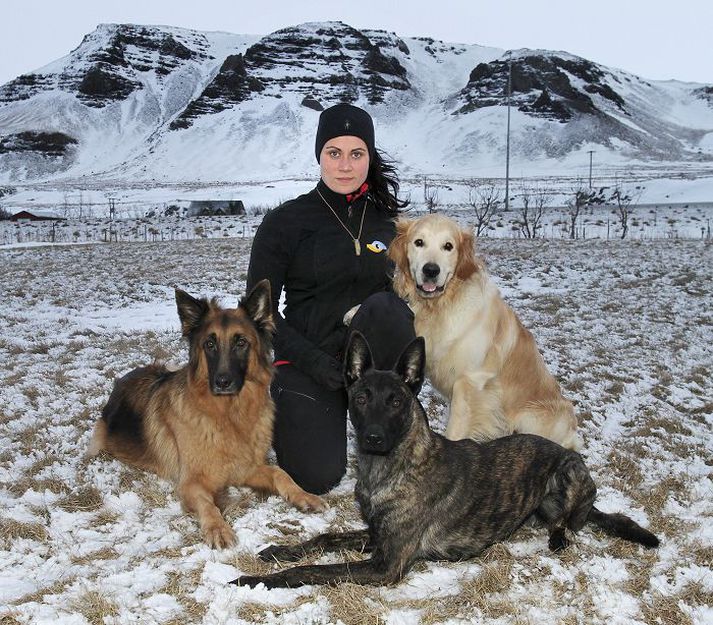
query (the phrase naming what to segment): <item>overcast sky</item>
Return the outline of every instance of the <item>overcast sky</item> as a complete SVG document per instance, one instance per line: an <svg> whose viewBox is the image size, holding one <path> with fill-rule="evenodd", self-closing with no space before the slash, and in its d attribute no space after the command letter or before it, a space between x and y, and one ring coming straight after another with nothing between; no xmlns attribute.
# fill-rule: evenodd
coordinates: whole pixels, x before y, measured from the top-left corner
<svg viewBox="0 0 713 625"><path fill-rule="evenodd" d="M621 68L649 79L675 79L713 84L713 0L544 0L537 2L530 0L416 0L388 2L384 0L317 1L305 0L202 0L187 2L179 0L128 0L104 2L100 0L0 0L0 84L40 67L69 53L99 23L163 24L202 30L218 30L241 34L265 35L280 28L308 21L340 20L357 28L377 28L395 32L401 36L427 36L453 43L473 43L507 49L534 48L564 50L608 66Z"/></svg>

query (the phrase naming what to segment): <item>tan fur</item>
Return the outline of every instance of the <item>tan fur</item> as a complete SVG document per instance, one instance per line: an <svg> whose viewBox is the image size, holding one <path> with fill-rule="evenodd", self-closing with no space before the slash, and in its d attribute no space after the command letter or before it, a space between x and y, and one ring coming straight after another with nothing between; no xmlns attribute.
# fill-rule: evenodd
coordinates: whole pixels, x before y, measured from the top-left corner
<svg viewBox="0 0 713 625"><path fill-rule="evenodd" d="M266 465L266 456L272 440L274 409L269 393L272 369L261 347L259 334L243 308L223 309L210 301L210 311L190 341L200 346L211 332L227 342L237 333L247 338L250 344L247 371L243 387L234 395L214 395L210 388L204 350L196 348L197 362L195 367L190 363L174 373L155 365L131 372L135 377L128 381L118 380L114 391L123 404L142 416L143 436L132 436L123 431L110 434L106 414L97 422L88 453L93 456L103 450L126 463L155 473L173 482L184 507L197 516L205 542L214 547L226 547L235 544L235 533L222 517L219 508L228 486L246 486L281 495L300 509L322 510L325 506L319 497L306 493L280 468Z"/></svg>
<svg viewBox="0 0 713 625"><path fill-rule="evenodd" d="M397 234L387 253L396 265L394 288L399 295L408 301L415 314L415 332L426 339L426 371L435 388L452 402L446 436L452 440L467 438L487 440L517 432L538 434L572 449L580 448L573 405L562 396L558 383L548 371L531 334L504 300L488 276L483 263L476 255L472 233L462 229L453 221L440 215L429 215L417 220L400 220L397 224ZM440 294L427 297L417 287L419 275L426 263L436 263L441 269L439 276Z"/></svg>

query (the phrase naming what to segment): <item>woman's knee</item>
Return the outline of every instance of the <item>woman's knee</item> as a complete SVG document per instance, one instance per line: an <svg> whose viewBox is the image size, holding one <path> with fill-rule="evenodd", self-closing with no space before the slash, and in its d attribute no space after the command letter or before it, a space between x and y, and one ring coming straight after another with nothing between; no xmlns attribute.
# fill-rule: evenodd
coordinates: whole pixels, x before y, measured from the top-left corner
<svg viewBox="0 0 713 625"><path fill-rule="evenodd" d="M353 318L350 326L351 330L357 330L365 336L371 348L372 354L376 368L383 369L389 369L394 365L404 349L415 337L413 322L414 316L406 303L393 292L379 292L368 297L363 303Z"/></svg>

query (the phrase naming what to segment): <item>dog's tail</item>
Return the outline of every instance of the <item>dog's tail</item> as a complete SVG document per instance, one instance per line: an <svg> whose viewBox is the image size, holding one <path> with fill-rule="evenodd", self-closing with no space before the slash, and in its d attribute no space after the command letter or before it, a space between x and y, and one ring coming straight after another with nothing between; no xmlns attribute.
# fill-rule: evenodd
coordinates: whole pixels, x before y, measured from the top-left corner
<svg viewBox="0 0 713 625"><path fill-rule="evenodd" d="M605 513L593 506L587 520L600 528L606 533L612 536L619 537L629 541L638 543L648 548L654 548L659 546L660 542L657 536L642 527L630 518L623 514L619 513Z"/></svg>

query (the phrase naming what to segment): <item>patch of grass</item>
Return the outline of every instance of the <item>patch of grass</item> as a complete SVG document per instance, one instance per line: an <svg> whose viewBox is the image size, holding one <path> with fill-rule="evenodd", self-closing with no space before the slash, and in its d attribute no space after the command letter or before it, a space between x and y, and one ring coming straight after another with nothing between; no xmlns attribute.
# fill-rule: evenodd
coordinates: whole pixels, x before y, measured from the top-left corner
<svg viewBox="0 0 713 625"><path fill-rule="evenodd" d="M198 568L187 571L172 571L167 574L167 580L164 586L157 592L171 595L181 606L183 610L183 615L165 622L164 625L183 625L186 623L198 623L202 621L208 606L199 602L192 596L195 589L200 583L202 572L202 568Z"/></svg>
<svg viewBox="0 0 713 625"><path fill-rule="evenodd" d="M46 489L55 494L68 493L70 489L62 480L56 477L37 479L24 475L11 483L2 483L1 485L14 495L20 497L25 494L28 490L33 490L37 492L42 492Z"/></svg>
<svg viewBox="0 0 713 625"><path fill-rule="evenodd" d="M86 554L81 556L75 555L70 557L71 562L78 565L89 564L98 560L111 560L119 557L119 553L113 547L109 546Z"/></svg>
<svg viewBox="0 0 713 625"><path fill-rule="evenodd" d="M31 603L35 602L40 603L44 601L45 596L52 595L59 595L65 592L68 587L76 581L76 577L68 577L56 581L49 586L40 589L32 593L23 596L13 602L14 605L22 605L26 603Z"/></svg>
<svg viewBox="0 0 713 625"><path fill-rule="evenodd" d="M41 542L47 541L48 533L44 524L36 522L23 522L12 519L4 518L0 518L0 540L5 548L9 548L12 541L19 538L33 540Z"/></svg>
<svg viewBox="0 0 713 625"><path fill-rule="evenodd" d="M15 439L19 444L21 453L25 455L29 455L36 449L43 448L40 439L40 433L45 430L38 425L32 425L19 432L15 435Z"/></svg>
<svg viewBox="0 0 713 625"><path fill-rule="evenodd" d="M137 491L147 508L151 509L162 508L168 504L169 496L162 487L164 485L155 479L149 479L146 474L142 475L141 484Z"/></svg>
<svg viewBox="0 0 713 625"><path fill-rule="evenodd" d="M105 509L101 509L94 517L93 524L95 527L107 525L112 525L117 522L121 515L113 511Z"/></svg>
<svg viewBox="0 0 713 625"><path fill-rule="evenodd" d="M694 548L693 553L694 562L700 566L706 566L710 567L713 562L713 547L697 547L699 548ZM713 602L710 603L713 605Z"/></svg>
<svg viewBox="0 0 713 625"><path fill-rule="evenodd" d="M105 621L105 617L114 617L119 615L119 609L117 604L102 593L98 591L91 590L84 593L71 602L71 607L87 619L91 625L104 625Z"/></svg>
<svg viewBox="0 0 713 625"><path fill-rule="evenodd" d="M641 600L640 605L641 613L644 618L646 623L660 625L693 625L693 621L681 608L679 604L679 598L676 596L665 596L659 593L654 593L650 600Z"/></svg>
<svg viewBox="0 0 713 625"><path fill-rule="evenodd" d="M633 433L634 436L645 438L655 438L664 440L668 440L672 434L678 434L686 436L690 436L694 433L678 418L648 417L646 422L639 426Z"/></svg>
<svg viewBox="0 0 713 625"><path fill-rule="evenodd" d="M34 476L41 471L47 467L52 465L60 459L57 455L53 454L48 454L43 457L36 460L29 468L25 470L25 473L30 476Z"/></svg>
<svg viewBox="0 0 713 625"><path fill-rule="evenodd" d="M238 618L251 623L259 623L266 622L268 611L271 615L270 619L273 623L275 618L282 620L283 617L296 610L302 605L313 602L313 597L307 596L303 596L289 604L279 606L262 604L257 602L245 602L238 607L237 614Z"/></svg>
<svg viewBox="0 0 713 625"><path fill-rule="evenodd" d="M131 491L135 489L136 482L142 482L142 481L146 474L138 469L126 465L122 465L121 472L119 479L119 489L122 491ZM102 450L100 457L107 459L111 459L112 457Z"/></svg>
<svg viewBox="0 0 713 625"><path fill-rule="evenodd" d="M58 506L67 512L72 512L91 511L96 510L103 505L103 497L99 490L93 486L88 486L68 494L57 502Z"/></svg>
<svg viewBox="0 0 713 625"><path fill-rule="evenodd" d="M610 475L614 478L618 485L623 491L628 493L637 488L643 483L643 476L639 463L627 453L624 453L618 449L614 449L608 454L606 463Z"/></svg>
<svg viewBox="0 0 713 625"><path fill-rule="evenodd" d="M366 586L349 583L343 583L335 587L322 589L320 593L326 598L330 608L331 622L341 621L346 625L379 625L385 622L386 607L379 601L378 590Z"/></svg>
<svg viewBox="0 0 713 625"><path fill-rule="evenodd" d="M244 574L254 576L259 576L266 575L274 571L275 562L265 562L256 555L243 552L239 552L230 559L230 563L238 569ZM284 563L283 568L288 568L295 565L292 563ZM318 559L315 556L314 560Z"/></svg>

